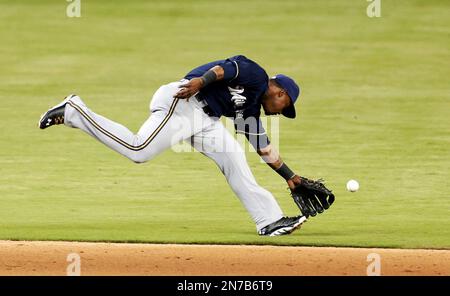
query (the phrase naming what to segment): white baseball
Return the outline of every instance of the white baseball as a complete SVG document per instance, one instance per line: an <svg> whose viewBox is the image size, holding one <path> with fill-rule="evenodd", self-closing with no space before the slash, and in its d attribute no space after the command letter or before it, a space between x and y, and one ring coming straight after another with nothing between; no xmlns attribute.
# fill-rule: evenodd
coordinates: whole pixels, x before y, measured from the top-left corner
<svg viewBox="0 0 450 296"><path fill-rule="evenodd" d="M353 192L357 191L359 188L359 183L355 180L350 180L348 181L346 186L348 191Z"/></svg>

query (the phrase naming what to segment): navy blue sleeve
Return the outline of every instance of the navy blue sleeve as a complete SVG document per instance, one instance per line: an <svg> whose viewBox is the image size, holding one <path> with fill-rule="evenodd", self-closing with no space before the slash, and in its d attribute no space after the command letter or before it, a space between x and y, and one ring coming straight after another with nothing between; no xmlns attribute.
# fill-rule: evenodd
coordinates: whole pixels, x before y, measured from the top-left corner
<svg viewBox="0 0 450 296"><path fill-rule="evenodd" d="M242 55L238 55L229 58L223 61L220 65L224 70L224 80L228 82L228 81L232 81L237 84L251 86L259 86L259 84L267 85L268 79L267 74L264 69L260 67L257 63L249 59Z"/></svg>
<svg viewBox="0 0 450 296"><path fill-rule="evenodd" d="M238 65L236 61L232 61L229 59L228 59L223 63L219 65L224 69L224 76L223 80L228 81L232 80L236 78L238 73Z"/></svg>
<svg viewBox="0 0 450 296"><path fill-rule="evenodd" d="M201 76L206 72L215 66L221 66L224 70L224 79L225 81L229 81L236 78L238 66L236 61L230 60L236 57L232 57L232 58L224 60L220 60L212 62L199 66L196 68L190 71L185 77L187 79L191 79L195 77L199 77Z"/></svg>
<svg viewBox="0 0 450 296"><path fill-rule="evenodd" d="M207 71L217 65L219 65L223 64L226 60L220 60L216 61L201 65L197 67L192 70L187 74L186 74L184 78L189 80L196 77L200 77Z"/></svg>
<svg viewBox="0 0 450 296"><path fill-rule="evenodd" d="M247 90L246 93L249 99L256 99L263 94L263 92L267 89L268 83L268 76L264 69L260 67L257 63L249 59L242 55L237 55L224 60L219 60L202 65L190 71L184 78L189 79L202 76L207 71L215 66L221 66L224 70L224 75L223 82L230 86L239 85Z"/></svg>

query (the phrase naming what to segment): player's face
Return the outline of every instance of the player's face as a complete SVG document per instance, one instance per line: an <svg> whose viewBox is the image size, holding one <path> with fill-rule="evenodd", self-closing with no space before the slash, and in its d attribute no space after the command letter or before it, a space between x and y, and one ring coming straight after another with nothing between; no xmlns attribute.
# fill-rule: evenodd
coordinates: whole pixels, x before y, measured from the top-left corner
<svg viewBox="0 0 450 296"><path fill-rule="evenodd" d="M265 115L276 115L281 114L281 113L284 108L288 107L290 103L290 99L286 92L283 90L278 88L277 90L269 93L268 95L263 98L262 105L265 112Z"/></svg>

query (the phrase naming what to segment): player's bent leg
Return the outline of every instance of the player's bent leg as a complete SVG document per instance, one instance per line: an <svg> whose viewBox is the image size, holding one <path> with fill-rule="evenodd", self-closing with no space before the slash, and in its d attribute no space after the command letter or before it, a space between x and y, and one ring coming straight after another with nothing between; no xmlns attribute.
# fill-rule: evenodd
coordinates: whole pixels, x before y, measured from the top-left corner
<svg viewBox="0 0 450 296"><path fill-rule="evenodd" d="M73 97L67 102L64 115L65 119L64 123L68 126L81 129L107 146L135 162L138 163L146 162L173 145L191 136L196 131L191 129L185 119L189 117L191 109L185 100L181 100L173 99L171 94L163 93L158 93L165 96L164 98L167 105L161 105L158 109L154 109L149 119L146 121L137 134L133 133L124 126L113 121L90 110L78 96Z"/></svg>
<svg viewBox="0 0 450 296"><path fill-rule="evenodd" d="M216 124L193 136L191 140L193 146L199 151L213 160L218 166L225 176L230 186L240 200L255 222L258 233L265 227L279 220L283 217L282 211L273 195L268 191L260 186L256 181L247 163L243 149L221 123L217 122Z"/></svg>
<svg viewBox="0 0 450 296"><path fill-rule="evenodd" d="M73 95L68 96L64 101L47 111L41 118L39 122L39 128L44 129L57 124L64 124L70 127L81 129L107 146L135 162L140 163L150 160L163 151L202 130L203 126L213 123L202 110L196 100L181 100L172 98L179 89L179 85L184 81L178 81L162 86L155 92L151 104L151 116L142 126L136 135L124 126L95 113L87 107L80 97ZM200 124L197 123L200 118Z"/></svg>

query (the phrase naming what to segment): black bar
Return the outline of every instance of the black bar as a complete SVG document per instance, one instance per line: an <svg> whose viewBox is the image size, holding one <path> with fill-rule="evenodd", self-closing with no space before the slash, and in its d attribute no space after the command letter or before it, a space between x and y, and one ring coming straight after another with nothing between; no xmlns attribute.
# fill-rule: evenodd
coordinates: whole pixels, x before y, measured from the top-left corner
<svg viewBox="0 0 450 296"><path fill-rule="evenodd" d="M2 294L7 291L12 292L40 292L61 294L69 292L80 293L94 292L127 295L131 293L137 293L147 295L153 295L157 292L164 292L164 295L281 295L284 291L291 293L297 291L303 295L310 293L327 292L351 294L398 292L426 293L439 289L448 290L450 282L448 277L310 277L288 276L185 276L152 276L148 277L0 277L0 285Z"/></svg>

